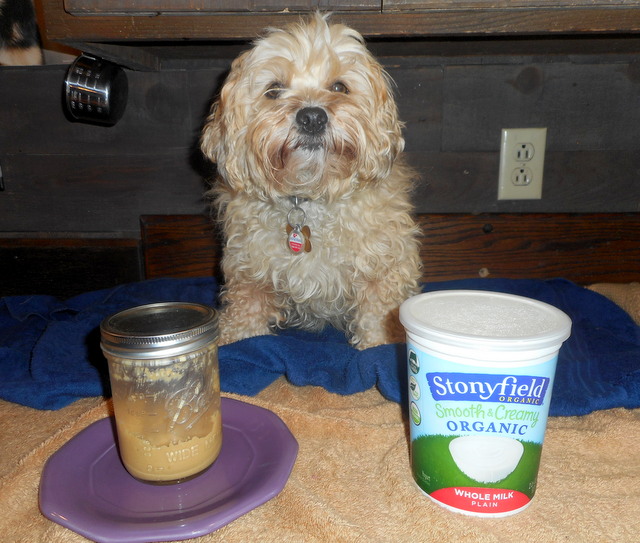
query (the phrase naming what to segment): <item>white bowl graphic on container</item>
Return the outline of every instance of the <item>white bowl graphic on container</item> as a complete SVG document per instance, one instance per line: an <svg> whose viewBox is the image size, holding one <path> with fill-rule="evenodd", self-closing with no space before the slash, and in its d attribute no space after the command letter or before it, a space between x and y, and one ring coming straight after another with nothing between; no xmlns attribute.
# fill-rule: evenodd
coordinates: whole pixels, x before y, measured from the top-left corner
<svg viewBox="0 0 640 543"><path fill-rule="evenodd" d="M455 463L462 472L469 477L479 482L488 484L503 480L515 470L522 457L524 450L522 443L517 440L505 437L477 435L472 435L454 438L449 445L449 449Z"/></svg>

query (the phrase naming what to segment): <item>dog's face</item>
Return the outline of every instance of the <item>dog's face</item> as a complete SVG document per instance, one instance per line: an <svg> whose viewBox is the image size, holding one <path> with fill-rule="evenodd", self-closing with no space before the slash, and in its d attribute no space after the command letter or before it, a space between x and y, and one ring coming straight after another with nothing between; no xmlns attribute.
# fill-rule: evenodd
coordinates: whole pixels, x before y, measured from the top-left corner
<svg viewBox="0 0 640 543"><path fill-rule="evenodd" d="M394 160L404 144L388 77L365 47L361 36L355 31L342 25L328 25L325 18L317 13L308 23L272 31L251 49L236 59L205 127L201 143L203 152L217 164L219 173L232 190L246 192L261 198L288 196L335 199L388 175Z"/></svg>

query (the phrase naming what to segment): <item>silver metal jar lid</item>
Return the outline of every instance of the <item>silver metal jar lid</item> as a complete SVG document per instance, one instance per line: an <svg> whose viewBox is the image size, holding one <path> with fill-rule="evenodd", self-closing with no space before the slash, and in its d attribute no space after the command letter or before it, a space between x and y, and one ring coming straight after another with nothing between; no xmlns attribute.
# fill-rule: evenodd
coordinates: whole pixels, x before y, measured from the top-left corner
<svg viewBox="0 0 640 543"><path fill-rule="evenodd" d="M205 305L180 302L165 302L139 306L119 312L104 319L101 324L101 347L106 353L125 358L144 359L180 355L200 348L216 340L218 336L217 319L217 311Z"/></svg>

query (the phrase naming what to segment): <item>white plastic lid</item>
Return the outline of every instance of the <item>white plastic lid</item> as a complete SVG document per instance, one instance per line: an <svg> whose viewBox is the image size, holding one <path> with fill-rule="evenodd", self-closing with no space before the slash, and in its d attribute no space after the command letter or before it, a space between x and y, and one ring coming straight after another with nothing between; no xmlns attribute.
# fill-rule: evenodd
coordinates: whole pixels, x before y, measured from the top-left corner
<svg viewBox="0 0 640 543"><path fill-rule="evenodd" d="M551 305L522 296L486 291L464 290L445 290L421 294L408 299L400 307L400 320L407 331L426 340L456 347L485 349L503 351L520 351L558 347L570 336L571 319L562 311Z"/></svg>

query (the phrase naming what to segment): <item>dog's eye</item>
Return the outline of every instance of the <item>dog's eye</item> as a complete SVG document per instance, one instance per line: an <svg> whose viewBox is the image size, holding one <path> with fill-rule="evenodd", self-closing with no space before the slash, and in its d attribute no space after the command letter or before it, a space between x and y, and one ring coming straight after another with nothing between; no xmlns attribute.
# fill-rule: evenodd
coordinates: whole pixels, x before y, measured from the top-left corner
<svg viewBox="0 0 640 543"><path fill-rule="evenodd" d="M280 97L284 88L282 84L278 82L273 82L267 89L264 93L264 96L270 99L276 99Z"/></svg>
<svg viewBox="0 0 640 543"><path fill-rule="evenodd" d="M348 94L348 89L345 84L340 81L336 81L330 86L330 90L333 92L339 93Z"/></svg>

